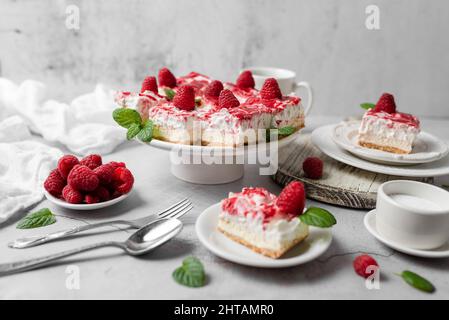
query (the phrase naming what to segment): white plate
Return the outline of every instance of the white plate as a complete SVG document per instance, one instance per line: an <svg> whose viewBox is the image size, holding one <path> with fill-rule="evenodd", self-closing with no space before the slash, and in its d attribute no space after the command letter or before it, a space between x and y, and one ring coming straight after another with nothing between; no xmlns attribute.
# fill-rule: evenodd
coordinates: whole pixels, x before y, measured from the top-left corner
<svg viewBox="0 0 449 320"><path fill-rule="evenodd" d="M91 204L72 204L64 201L55 197L50 194L45 190L44 189L44 194L47 199L51 202L61 207L68 208L66 209L81 210L92 210L104 208L115 204L122 201L128 197L132 191L132 190L126 194L122 195L121 196L108 201Z"/></svg>
<svg viewBox="0 0 449 320"><path fill-rule="evenodd" d="M389 240L384 237L377 232L376 223L376 210L374 209L366 214L364 218L364 224L367 230L378 240L388 246L400 252L411 255L419 257L428 258L445 258L449 257L449 242L439 248L430 250L425 250L415 249L409 248L395 242Z"/></svg>
<svg viewBox="0 0 449 320"><path fill-rule="evenodd" d="M420 132L416 139L411 154L397 154L369 148L363 147L358 144L358 130L360 126L360 121L346 121L335 126L332 137L335 143L344 149L364 159L380 163L402 165L417 164L430 162L438 160L444 157L448 154L449 148L444 142L430 134L425 132Z"/></svg>
<svg viewBox="0 0 449 320"><path fill-rule="evenodd" d="M217 230L218 219L220 211L220 202L206 209L198 218L196 222L196 232L199 239L205 247L218 256L222 258L239 264L256 267L269 268L279 268L295 266L309 262L317 258L327 250L332 241L332 233L331 229L325 229L310 227L310 234L306 239L292 249L279 259L272 259L256 253L252 251L248 248L228 238Z"/></svg>
<svg viewBox="0 0 449 320"><path fill-rule="evenodd" d="M317 128L313 131L311 137L313 144L328 156L336 160L355 167L369 171L383 174L407 177L435 177L449 174L449 156L433 162L406 166L397 166L375 163L362 159L341 148L333 141L332 137L335 125L328 125Z"/></svg>

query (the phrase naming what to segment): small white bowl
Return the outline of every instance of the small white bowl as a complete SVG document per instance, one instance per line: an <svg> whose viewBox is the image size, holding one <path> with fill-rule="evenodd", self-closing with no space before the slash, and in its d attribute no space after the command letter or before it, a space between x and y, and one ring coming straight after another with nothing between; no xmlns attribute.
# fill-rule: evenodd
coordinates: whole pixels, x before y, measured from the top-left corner
<svg viewBox="0 0 449 320"><path fill-rule="evenodd" d="M104 208L113 205L122 201L128 197L132 191L132 188L127 194L121 195L121 196L108 201L91 204L72 204L57 198L48 193L45 189L44 194L47 199L58 206L69 209L76 210L94 210Z"/></svg>
<svg viewBox="0 0 449 320"><path fill-rule="evenodd" d="M382 184L377 191L376 218L376 227L378 232L385 238L407 247L415 249L432 249L437 248L445 244L449 239L449 192L441 188L428 184L414 181L404 180L394 180Z"/></svg>

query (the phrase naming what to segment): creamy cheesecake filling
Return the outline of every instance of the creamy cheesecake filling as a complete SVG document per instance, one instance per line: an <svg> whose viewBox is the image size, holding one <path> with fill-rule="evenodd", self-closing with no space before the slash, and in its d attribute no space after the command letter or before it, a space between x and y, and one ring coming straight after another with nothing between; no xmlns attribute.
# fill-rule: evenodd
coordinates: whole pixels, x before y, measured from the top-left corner
<svg viewBox="0 0 449 320"><path fill-rule="evenodd" d="M263 218L250 216L246 217L238 216L233 216L221 213L220 217L218 227L231 234L236 236L257 247L274 251L281 251L286 250L297 238L305 238L308 233L308 226L303 223L297 218L288 221L284 219L274 219L268 223L263 224Z"/></svg>

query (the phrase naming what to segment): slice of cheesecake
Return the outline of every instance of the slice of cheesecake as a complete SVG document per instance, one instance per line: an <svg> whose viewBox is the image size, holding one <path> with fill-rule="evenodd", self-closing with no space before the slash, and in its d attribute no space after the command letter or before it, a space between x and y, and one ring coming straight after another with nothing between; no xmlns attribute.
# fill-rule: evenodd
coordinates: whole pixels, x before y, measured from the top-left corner
<svg viewBox="0 0 449 320"><path fill-rule="evenodd" d="M304 207L305 195L303 186L298 182L293 182L285 188L279 197L269 192L263 188L244 188L240 193L230 193L227 199L222 200L218 226L218 230L231 239L247 247L256 252L271 258L279 258L290 249L305 239L309 233L309 227L298 218ZM283 206L287 197L291 197L291 201L287 200L288 206ZM291 203L296 210L291 210Z"/></svg>
<svg viewBox="0 0 449 320"><path fill-rule="evenodd" d="M392 153L403 154L407 154L411 153L413 146L415 140L420 131L420 123L417 117L406 113L397 112L393 96L389 94L384 94L374 108L367 111L364 115L358 133L358 144L367 148L376 149Z"/></svg>

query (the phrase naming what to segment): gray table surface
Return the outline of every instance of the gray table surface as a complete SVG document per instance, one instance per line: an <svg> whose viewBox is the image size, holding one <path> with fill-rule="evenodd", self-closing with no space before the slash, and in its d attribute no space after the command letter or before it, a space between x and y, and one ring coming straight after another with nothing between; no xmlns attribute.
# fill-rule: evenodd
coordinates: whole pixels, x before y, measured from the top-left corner
<svg viewBox="0 0 449 320"><path fill-rule="evenodd" d="M56 207L47 201L40 202L35 208L48 207L60 216L57 223L41 229L17 230L15 225L20 216L15 217L0 227L0 263L9 262L56 252L103 240L124 240L131 234L131 230L104 229L108 232L91 232L89 236L77 237L24 250L10 249L6 245L9 241L19 237L42 234L78 225L116 218L131 219L155 213L183 197L190 197L195 206L191 213L183 218L185 226L181 234L166 245L143 257L131 257L114 248L107 248L72 257L46 268L0 278L0 299L7 299L332 299L388 299L409 298L414 299L449 298L449 259L429 259L417 258L399 253L383 245L372 237L363 226L364 211L355 210L327 205L308 200L308 205L319 205L329 210L336 216L338 223L333 229L334 238L330 249L313 262L292 268L271 270L241 266L216 257L198 242L194 229L196 217L206 208L224 198L229 191L238 191L244 186L263 186L276 193L281 189L267 176L259 176L256 166L246 166L244 178L233 183L213 186L191 184L178 180L169 173L168 152L134 143L125 143L112 154L105 156L105 160L125 161L136 177L135 190L127 200L115 206L92 212L74 212ZM179 285L172 280L171 273L188 255L195 255L203 261L207 274L207 285L201 288L191 289ZM371 254L380 263L382 276L379 290L369 290L365 287L364 280L355 274L352 268L352 261L355 256L364 252ZM431 295L420 292L410 287L394 274L407 268L427 277L437 286L437 292ZM424 119L423 128L449 141L449 121ZM309 117L308 130L323 124L337 122L339 118ZM74 265L80 277L79 289L67 286Z"/></svg>

